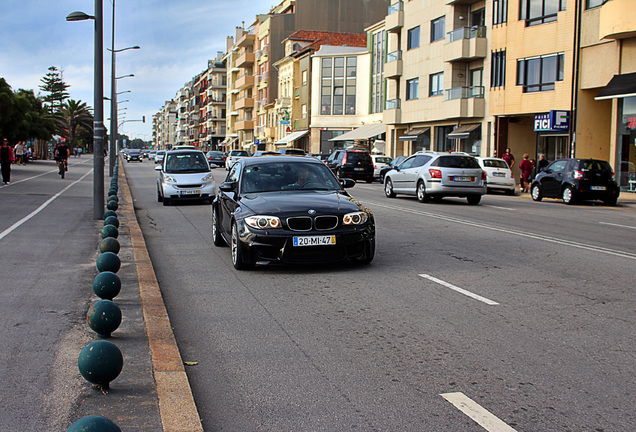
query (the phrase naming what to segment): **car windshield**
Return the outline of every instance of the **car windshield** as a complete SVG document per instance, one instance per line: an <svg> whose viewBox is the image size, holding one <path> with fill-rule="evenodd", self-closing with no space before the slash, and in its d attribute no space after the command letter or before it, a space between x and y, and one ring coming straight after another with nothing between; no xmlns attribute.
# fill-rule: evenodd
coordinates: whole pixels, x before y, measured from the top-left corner
<svg viewBox="0 0 636 432"><path fill-rule="evenodd" d="M506 169L509 168L505 161L504 160L490 159L487 159L483 160L484 167L498 168L502 168Z"/></svg>
<svg viewBox="0 0 636 432"><path fill-rule="evenodd" d="M433 164L433 166L441 167L446 168L480 168L480 167L476 159L470 156L465 156L453 155L451 156L440 156Z"/></svg>
<svg viewBox="0 0 636 432"><path fill-rule="evenodd" d="M190 173L205 172L210 171L204 156L201 152L196 153L182 153L168 154L166 164L165 173Z"/></svg>
<svg viewBox="0 0 636 432"><path fill-rule="evenodd" d="M245 167L241 181L243 193L275 192L293 190L333 191L342 189L340 185L326 165L315 163L296 163L276 162L274 163L266 163L259 165L251 165Z"/></svg>

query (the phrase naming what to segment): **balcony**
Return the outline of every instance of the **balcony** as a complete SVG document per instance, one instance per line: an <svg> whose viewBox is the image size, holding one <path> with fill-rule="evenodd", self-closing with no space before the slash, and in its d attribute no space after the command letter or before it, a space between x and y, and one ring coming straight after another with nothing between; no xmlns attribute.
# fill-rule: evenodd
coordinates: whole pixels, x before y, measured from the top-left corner
<svg viewBox="0 0 636 432"><path fill-rule="evenodd" d="M392 99L390 100L386 100L385 107L383 114L383 124L401 124L401 103L400 99Z"/></svg>
<svg viewBox="0 0 636 432"><path fill-rule="evenodd" d="M447 33L447 42L444 48L444 62L468 62L473 60L486 58L487 54L487 50L486 27L482 26L475 26L471 27L463 27Z"/></svg>
<svg viewBox="0 0 636 432"><path fill-rule="evenodd" d="M391 32L399 32L404 25L404 6L403 1L398 1L398 2L391 4L388 9L387 15L385 19L385 27L386 31Z"/></svg>
<svg viewBox="0 0 636 432"><path fill-rule="evenodd" d="M236 42L236 46L239 47L253 46L255 39L255 35L250 33L246 33Z"/></svg>
<svg viewBox="0 0 636 432"><path fill-rule="evenodd" d="M483 117L485 114L484 86L477 86L469 87L465 86L450 89L445 91L445 100L441 106L447 118L460 118Z"/></svg>
<svg viewBox="0 0 636 432"><path fill-rule="evenodd" d="M249 108L253 108L254 106L254 100L253 98L245 97L246 98L238 99L235 104L235 109L239 110Z"/></svg>
<svg viewBox="0 0 636 432"><path fill-rule="evenodd" d="M254 86L254 84L255 80L253 75L244 75L240 77L239 77L235 83L235 86L237 89L241 89Z"/></svg>
<svg viewBox="0 0 636 432"><path fill-rule="evenodd" d="M386 62L384 68L384 76L387 78L399 78L402 74L403 67L402 56L402 50L397 50L387 54Z"/></svg>
<svg viewBox="0 0 636 432"><path fill-rule="evenodd" d="M234 125L235 130L253 130L254 128L254 122L255 121L251 120L240 119L236 121L235 126Z"/></svg>
<svg viewBox="0 0 636 432"><path fill-rule="evenodd" d="M479 2L482 0L449 0L445 3L448 5L471 5Z"/></svg>
<svg viewBox="0 0 636 432"><path fill-rule="evenodd" d="M636 11L633 0L614 0L608 2L601 6L599 24L599 37L602 39L619 39L632 38L636 36Z"/></svg>
<svg viewBox="0 0 636 432"><path fill-rule="evenodd" d="M236 62L236 66L240 68L243 68L249 65L254 63L255 59L255 54L252 52L244 52L237 58Z"/></svg>

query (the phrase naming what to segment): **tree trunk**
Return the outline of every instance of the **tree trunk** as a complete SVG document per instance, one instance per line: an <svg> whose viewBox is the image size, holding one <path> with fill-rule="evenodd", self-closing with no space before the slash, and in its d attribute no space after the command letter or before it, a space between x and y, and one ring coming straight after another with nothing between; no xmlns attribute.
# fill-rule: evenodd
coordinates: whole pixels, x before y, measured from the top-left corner
<svg viewBox="0 0 636 432"><path fill-rule="evenodd" d="M34 155L37 159L41 160L45 160L48 159L48 144L46 140L36 139L34 145Z"/></svg>

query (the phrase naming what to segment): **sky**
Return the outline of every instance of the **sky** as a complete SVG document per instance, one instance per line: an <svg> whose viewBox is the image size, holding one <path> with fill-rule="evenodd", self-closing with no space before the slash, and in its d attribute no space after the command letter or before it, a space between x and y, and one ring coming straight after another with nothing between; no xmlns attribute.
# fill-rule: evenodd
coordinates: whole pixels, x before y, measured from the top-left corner
<svg viewBox="0 0 636 432"><path fill-rule="evenodd" d="M111 47L113 1L115 1L115 50L138 45L140 49L121 52L116 55L116 76L135 75L117 80L117 92L130 91L119 95L119 121L127 120L118 130L132 139L140 138L149 142L152 138L152 116L160 110L167 100L172 99L180 88L207 67L207 61L216 58L218 51L226 51L226 37L234 36L236 27L247 27L253 23L257 14L266 13L281 0L103 0L104 54L104 96L110 97L111 67L110 52L105 49ZM95 0L0 0L0 74L15 91L21 88L34 90L36 94L41 93L39 87L50 66L55 66L63 71L63 79L69 86L70 97L93 106L94 48L94 20L67 22L65 17L73 11L81 11L94 16ZM104 101L104 124L109 127L110 101ZM144 115L145 123L131 120L141 120Z"/></svg>

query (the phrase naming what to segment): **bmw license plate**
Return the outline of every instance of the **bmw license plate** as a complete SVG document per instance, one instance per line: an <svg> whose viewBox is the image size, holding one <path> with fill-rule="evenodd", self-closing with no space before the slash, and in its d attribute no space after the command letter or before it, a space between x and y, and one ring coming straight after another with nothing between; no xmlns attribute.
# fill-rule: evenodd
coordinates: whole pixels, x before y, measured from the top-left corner
<svg viewBox="0 0 636 432"><path fill-rule="evenodd" d="M179 193L181 196L186 195L196 195L200 194L200 190L183 190Z"/></svg>
<svg viewBox="0 0 636 432"><path fill-rule="evenodd" d="M332 245L336 244L336 236L332 235L330 236L311 236L293 237L293 246L311 246Z"/></svg>
<svg viewBox="0 0 636 432"><path fill-rule="evenodd" d="M596 191L605 191L606 189L606 187L604 186L591 186L591 190Z"/></svg>
<svg viewBox="0 0 636 432"><path fill-rule="evenodd" d="M474 181L474 177L462 176L456 176L449 178L452 180L450 181L459 182L470 182Z"/></svg>

